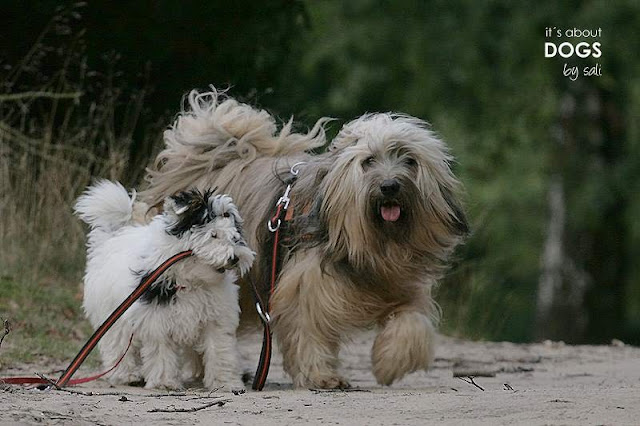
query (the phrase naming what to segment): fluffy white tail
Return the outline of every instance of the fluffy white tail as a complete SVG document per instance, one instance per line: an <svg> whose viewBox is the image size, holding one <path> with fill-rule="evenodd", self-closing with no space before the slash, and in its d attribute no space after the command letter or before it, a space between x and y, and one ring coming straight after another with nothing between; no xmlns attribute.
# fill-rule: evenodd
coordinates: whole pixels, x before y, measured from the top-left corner
<svg viewBox="0 0 640 426"><path fill-rule="evenodd" d="M100 180L87 189L78 199L75 205L75 213L93 229L99 228L104 231L109 232L115 231L126 224L131 220L133 213L133 204L135 197L135 193L131 198L125 188L119 183L106 180Z"/></svg>
<svg viewBox="0 0 640 426"><path fill-rule="evenodd" d="M154 205L164 197L189 187L200 178L228 165L232 161L249 162L260 156L279 156L292 155L323 146L326 142L324 126L329 119L325 118L319 120L308 133L296 133L292 131L293 123L292 118L278 131L275 119L267 112L239 102L212 89L212 91L203 93L193 90L186 98L188 105L179 115L172 127L164 132L165 149L157 156L153 170L148 170L147 179L151 186L142 195Z"/></svg>

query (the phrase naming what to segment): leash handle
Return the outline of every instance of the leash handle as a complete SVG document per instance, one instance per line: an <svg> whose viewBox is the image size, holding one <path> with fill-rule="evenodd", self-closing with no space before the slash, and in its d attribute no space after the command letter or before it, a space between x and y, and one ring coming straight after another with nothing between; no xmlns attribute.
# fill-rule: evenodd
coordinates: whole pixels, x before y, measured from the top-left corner
<svg viewBox="0 0 640 426"><path fill-rule="evenodd" d="M131 346L133 338L133 334L132 333L127 347L116 363L109 369L101 373L92 376L69 380L67 384L70 385L75 385L92 381L102 377L112 371L121 363ZM41 377L9 377L7 378L0 378L0 383L11 384L48 384L57 386L57 384L51 380Z"/></svg>
<svg viewBox="0 0 640 426"><path fill-rule="evenodd" d="M157 268L142 282L136 288L114 311L93 334L60 377L56 383L56 386L63 387L67 385L74 374L103 336L124 313L159 277L163 273L171 266L175 263L193 254L192 250L188 250L179 253L166 260Z"/></svg>

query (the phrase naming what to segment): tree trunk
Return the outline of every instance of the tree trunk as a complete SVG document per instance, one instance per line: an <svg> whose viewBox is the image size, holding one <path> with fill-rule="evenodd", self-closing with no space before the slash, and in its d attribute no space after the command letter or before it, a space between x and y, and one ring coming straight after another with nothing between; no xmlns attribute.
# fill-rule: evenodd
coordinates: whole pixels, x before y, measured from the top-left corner
<svg viewBox="0 0 640 426"><path fill-rule="evenodd" d="M572 343L587 342L604 343L615 337L622 338L624 331L624 284L626 260L626 193L616 178L624 158L622 150L622 126L614 103L608 99L605 92L593 87L577 86L575 94L567 93L562 101L560 112L560 120L551 167L554 171L549 188L549 217L538 288L535 333L537 339L563 340Z"/></svg>

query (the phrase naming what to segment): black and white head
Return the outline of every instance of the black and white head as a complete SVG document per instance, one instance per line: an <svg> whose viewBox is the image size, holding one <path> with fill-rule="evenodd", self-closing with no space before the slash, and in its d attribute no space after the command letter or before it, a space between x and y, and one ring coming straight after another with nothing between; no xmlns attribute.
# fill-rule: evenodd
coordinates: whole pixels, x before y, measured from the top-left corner
<svg viewBox="0 0 640 426"><path fill-rule="evenodd" d="M345 125L331 145L327 170L321 185L322 204L320 209L327 232L326 252L335 258L344 258L354 267L368 268L377 263L382 268L408 270L401 265L413 264L435 274L445 264L447 257L468 231L465 215L457 198L459 183L450 169L452 159L445 144L430 131L425 122L409 116L394 114L372 114L363 116Z"/></svg>
<svg viewBox="0 0 640 426"><path fill-rule="evenodd" d="M221 270L237 268L241 274L247 272L253 263L254 253L247 247L242 228L243 221L236 206L228 195L214 195L212 190L202 192L196 189L191 189L166 198L164 204L164 214L166 218L166 232L170 235L176 237L185 248L193 250L195 256L207 263Z"/></svg>

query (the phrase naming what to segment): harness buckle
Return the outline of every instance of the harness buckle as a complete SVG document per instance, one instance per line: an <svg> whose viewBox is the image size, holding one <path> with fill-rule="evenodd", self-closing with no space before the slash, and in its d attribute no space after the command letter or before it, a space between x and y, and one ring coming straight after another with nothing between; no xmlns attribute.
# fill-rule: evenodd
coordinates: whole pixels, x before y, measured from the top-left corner
<svg viewBox="0 0 640 426"><path fill-rule="evenodd" d="M269 324L271 320L269 313L263 311L261 306L259 302L256 302L256 310L258 314L262 320L265 324Z"/></svg>

